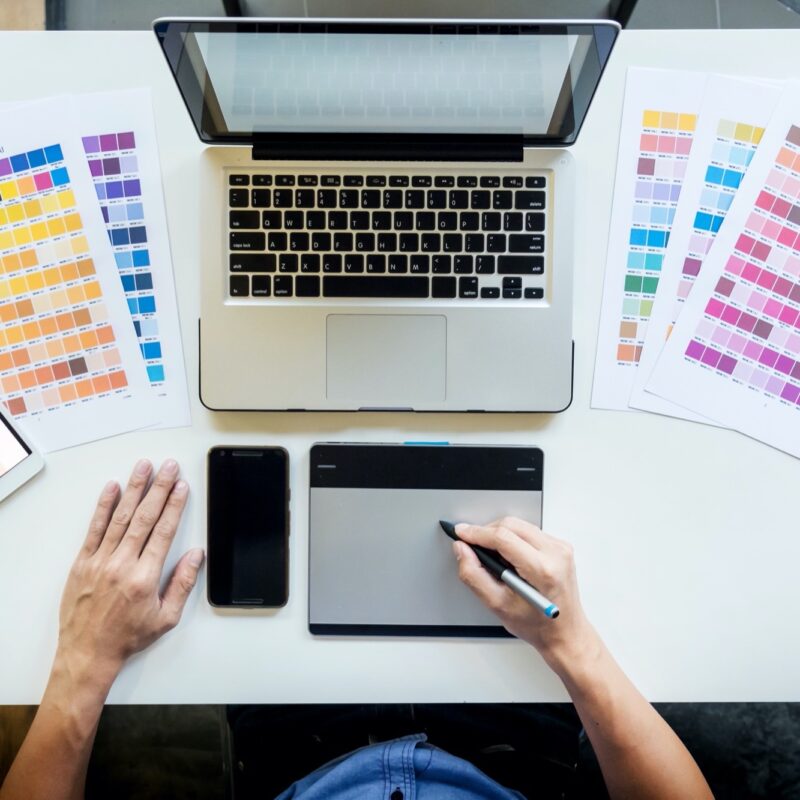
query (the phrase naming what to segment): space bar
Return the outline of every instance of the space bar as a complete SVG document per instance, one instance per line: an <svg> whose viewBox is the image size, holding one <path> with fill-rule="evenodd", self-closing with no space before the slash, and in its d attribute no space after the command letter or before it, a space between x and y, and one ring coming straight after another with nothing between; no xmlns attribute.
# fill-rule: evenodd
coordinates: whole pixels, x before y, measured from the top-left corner
<svg viewBox="0 0 800 800"><path fill-rule="evenodd" d="M427 277L421 276L378 276L374 277L362 276L323 276L323 296L328 297L383 298L387 297L396 298L424 298L429 296L429 281Z"/></svg>

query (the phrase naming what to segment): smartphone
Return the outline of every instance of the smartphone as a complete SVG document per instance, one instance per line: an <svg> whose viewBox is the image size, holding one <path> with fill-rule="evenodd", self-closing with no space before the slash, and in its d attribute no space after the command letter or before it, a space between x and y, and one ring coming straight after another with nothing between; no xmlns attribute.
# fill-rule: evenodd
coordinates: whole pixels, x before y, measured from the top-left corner
<svg viewBox="0 0 800 800"><path fill-rule="evenodd" d="M282 447L258 447L220 446L209 449L208 458L207 585L209 603L214 607L271 608L284 606L288 600L289 472L288 452Z"/></svg>
<svg viewBox="0 0 800 800"><path fill-rule="evenodd" d="M2 402L0 404L0 500L9 495L41 470L43 466L43 461L41 456L23 434L14 424L10 418L4 415Z"/></svg>

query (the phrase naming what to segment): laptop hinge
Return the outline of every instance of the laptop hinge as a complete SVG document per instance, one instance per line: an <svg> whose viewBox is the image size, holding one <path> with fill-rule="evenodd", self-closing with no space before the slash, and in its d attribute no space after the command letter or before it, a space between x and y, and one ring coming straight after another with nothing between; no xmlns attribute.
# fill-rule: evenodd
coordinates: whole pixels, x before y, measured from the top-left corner
<svg viewBox="0 0 800 800"><path fill-rule="evenodd" d="M521 162L523 158L523 137L511 135L480 136L474 135L405 135L377 134L368 136L299 134L261 136L253 145L253 160L374 161Z"/></svg>

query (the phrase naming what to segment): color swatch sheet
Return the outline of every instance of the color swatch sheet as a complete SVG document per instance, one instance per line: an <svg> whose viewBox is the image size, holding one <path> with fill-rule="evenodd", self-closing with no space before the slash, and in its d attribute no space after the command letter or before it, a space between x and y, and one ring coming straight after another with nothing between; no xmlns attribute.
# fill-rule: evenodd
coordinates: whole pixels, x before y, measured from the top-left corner
<svg viewBox="0 0 800 800"><path fill-rule="evenodd" d="M708 80L690 157L673 223L669 246L663 260L661 274L641 357L628 404L636 408L704 422L710 421L643 390L663 347L732 203L781 94L781 85L711 74Z"/></svg>
<svg viewBox="0 0 800 800"><path fill-rule="evenodd" d="M159 418L150 401L151 392L114 269L113 257L99 215L93 213L96 203L72 119L69 100L63 98L0 110L0 399L44 452L155 424Z"/></svg>
<svg viewBox="0 0 800 800"><path fill-rule="evenodd" d="M592 398L592 407L626 410L642 350L690 152L707 76L699 73L630 68L627 75L609 239Z"/></svg>
<svg viewBox="0 0 800 800"><path fill-rule="evenodd" d="M794 455L800 457L800 84L787 85L720 231L647 384L648 391Z"/></svg>
<svg viewBox="0 0 800 800"><path fill-rule="evenodd" d="M154 390L160 428L190 425L189 403L156 137L150 92L146 89L119 92L78 95L73 97L86 157L119 277L150 383Z"/></svg>

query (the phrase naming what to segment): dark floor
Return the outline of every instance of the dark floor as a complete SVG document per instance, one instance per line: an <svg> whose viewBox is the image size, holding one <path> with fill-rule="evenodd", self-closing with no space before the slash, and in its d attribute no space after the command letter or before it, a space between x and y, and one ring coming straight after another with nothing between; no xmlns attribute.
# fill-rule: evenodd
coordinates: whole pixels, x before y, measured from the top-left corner
<svg viewBox="0 0 800 800"><path fill-rule="evenodd" d="M104 711L90 768L86 797L121 800L200 800L232 797L228 786L236 777L236 800L270 797L271 786L257 796L252 787L259 785L258 770L269 770L269 760L256 758L261 747L272 753L282 740L303 753L296 763L284 757L276 758L285 770L272 778L280 781L294 769L304 769L315 760L328 758L323 737L312 735L307 746L297 736L309 707L264 707L174 706L112 706ZM657 708L690 748L719 800L730 798L800 799L800 703L734 704L659 704ZM446 738L435 707L416 706L417 713L409 716L408 707L364 707L326 707L327 721L320 728L329 732L344 724L347 734L339 740L358 745L355 735L365 716L384 719L377 731L380 738L425 728L434 744L438 738L453 751L459 744ZM562 774L570 790L566 797L601 798L605 796L590 750L584 744L579 751L577 774L568 775L554 753L546 753L537 772L549 787L543 796L562 796L550 791ZM0 707L0 780L4 776L35 709L18 707ZM533 728L541 724L533 718L542 714L560 725L572 714L569 706L508 706L501 709L510 728ZM462 729L467 719L483 734L492 726L485 721L486 707L455 706ZM509 766L496 757L481 764L488 771L495 768L503 777ZM524 721L520 714L532 714L533 722ZM280 738L273 735L276 727L282 731ZM232 755L235 742L239 752Z"/></svg>

